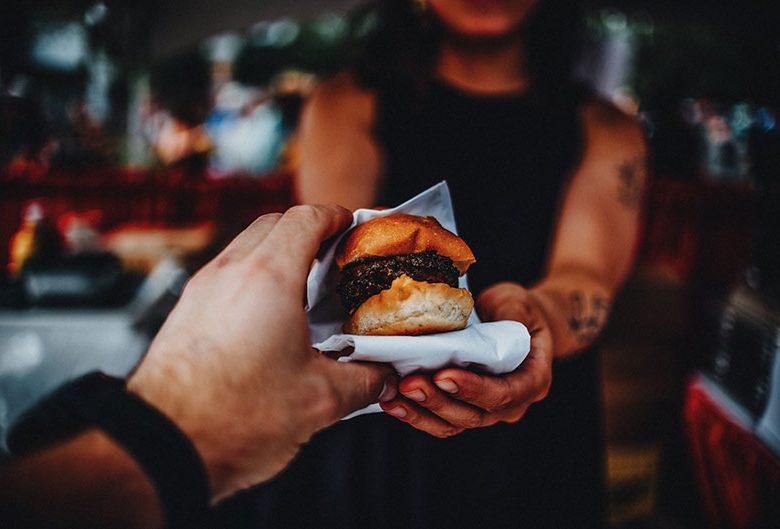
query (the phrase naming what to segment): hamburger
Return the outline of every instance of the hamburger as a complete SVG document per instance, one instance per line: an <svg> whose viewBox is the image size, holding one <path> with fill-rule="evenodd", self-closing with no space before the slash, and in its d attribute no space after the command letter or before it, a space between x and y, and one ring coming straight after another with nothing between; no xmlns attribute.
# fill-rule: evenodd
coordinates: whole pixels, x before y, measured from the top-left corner
<svg viewBox="0 0 780 529"><path fill-rule="evenodd" d="M337 289L349 316L344 326L344 333L367 335L415 335L458 330L465 327L474 304L470 291L458 287L458 279L476 261L471 250L461 238L442 227L435 218L398 213L376 218L355 227L341 242L336 252L335 261L342 274Z"/></svg>

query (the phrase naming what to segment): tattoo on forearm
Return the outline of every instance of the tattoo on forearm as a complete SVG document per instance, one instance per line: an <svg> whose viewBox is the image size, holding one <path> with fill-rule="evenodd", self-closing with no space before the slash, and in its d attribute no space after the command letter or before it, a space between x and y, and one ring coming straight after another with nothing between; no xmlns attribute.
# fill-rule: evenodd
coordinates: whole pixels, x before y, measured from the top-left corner
<svg viewBox="0 0 780 529"><path fill-rule="evenodd" d="M589 344L593 342L601 331L606 323L609 312L609 299L601 294L595 293L588 298L582 291L574 291L569 294L570 306L570 316L568 319L569 329L580 344Z"/></svg>
<svg viewBox="0 0 780 529"><path fill-rule="evenodd" d="M632 208L638 207L641 202L644 192L647 173L647 164L644 156L640 156L625 161L619 165L618 170L619 183L617 197L620 202L627 207Z"/></svg>

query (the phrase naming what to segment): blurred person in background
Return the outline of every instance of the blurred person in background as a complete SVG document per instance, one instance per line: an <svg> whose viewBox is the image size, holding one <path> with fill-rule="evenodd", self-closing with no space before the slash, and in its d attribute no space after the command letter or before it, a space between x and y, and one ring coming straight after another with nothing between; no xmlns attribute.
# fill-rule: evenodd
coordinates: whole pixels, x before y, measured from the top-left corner
<svg viewBox="0 0 780 529"><path fill-rule="evenodd" d="M604 454L598 361L594 343L606 323L610 305L633 265L646 175L646 149L639 125L571 79L581 17L572 2L553 0L422 0L379 3L379 27L362 60L351 70L324 82L310 99L302 119L300 135L301 164L296 185L299 201L336 203L351 208L397 205L442 179L449 181L460 234L473 249L478 261L468 275L482 321L510 319L524 322L533 335L530 355L514 373L493 377L455 368L409 376L400 383L401 396L382 406L391 417L376 415L349 421L315 438L289 472L264 489L257 502L265 527L422 527L601 527L604 523Z"/></svg>

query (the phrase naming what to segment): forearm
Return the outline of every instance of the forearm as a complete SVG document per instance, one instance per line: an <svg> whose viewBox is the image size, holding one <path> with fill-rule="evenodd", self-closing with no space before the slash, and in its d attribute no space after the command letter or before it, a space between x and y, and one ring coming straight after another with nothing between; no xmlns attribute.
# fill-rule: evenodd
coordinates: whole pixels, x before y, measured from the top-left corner
<svg viewBox="0 0 780 529"><path fill-rule="evenodd" d="M351 210L375 206L382 172L382 157L374 138L374 95L358 87L352 76L343 74L322 83L308 101L303 111L299 128L300 162L294 183L294 194L297 202L307 204L339 204Z"/></svg>
<svg viewBox="0 0 780 529"><path fill-rule="evenodd" d="M585 268L579 268L557 273L550 274L530 290L531 297L539 308L545 318L552 335L554 358L560 358L570 356L590 346L596 340L607 323L615 291L615 287L595 273Z"/></svg>
<svg viewBox="0 0 780 529"><path fill-rule="evenodd" d="M61 444L0 467L0 517L4 527L13 528L39 527L152 528L161 526L162 519L155 490L141 469L120 447L99 431L91 430Z"/></svg>

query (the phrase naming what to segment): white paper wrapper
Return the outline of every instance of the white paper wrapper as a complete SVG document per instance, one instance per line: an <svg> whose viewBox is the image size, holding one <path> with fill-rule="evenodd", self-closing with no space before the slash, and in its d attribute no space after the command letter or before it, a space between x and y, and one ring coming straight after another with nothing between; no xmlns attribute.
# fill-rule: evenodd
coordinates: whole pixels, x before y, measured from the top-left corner
<svg viewBox="0 0 780 529"><path fill-rule="evenodd" d="M448 365L477 368L495 374L510 372L517 368L527 356L530 346L530 336L524 325L510 321L481 323L473 311L468 327L460 331L419 336L362 336L341 334L342 325L347 317L336 290L338 272L333 262L336 248L342 237L338 237L325 251L311 269L307 282L307 313L309 329L314 347L322 351L343 351L350 348L355 348L348 356L340 357L341 361L372 361L392 364L401 376L420 370L433 371ZM444 228L457 233L449 191L445 182L441 182L394 209L380 210L361 209L354 212L353 226L374 218L398 212L435 217ZM350 416L381 410L376 403ZM468 288L466 275L459 279L460 288Z"/></svg>

